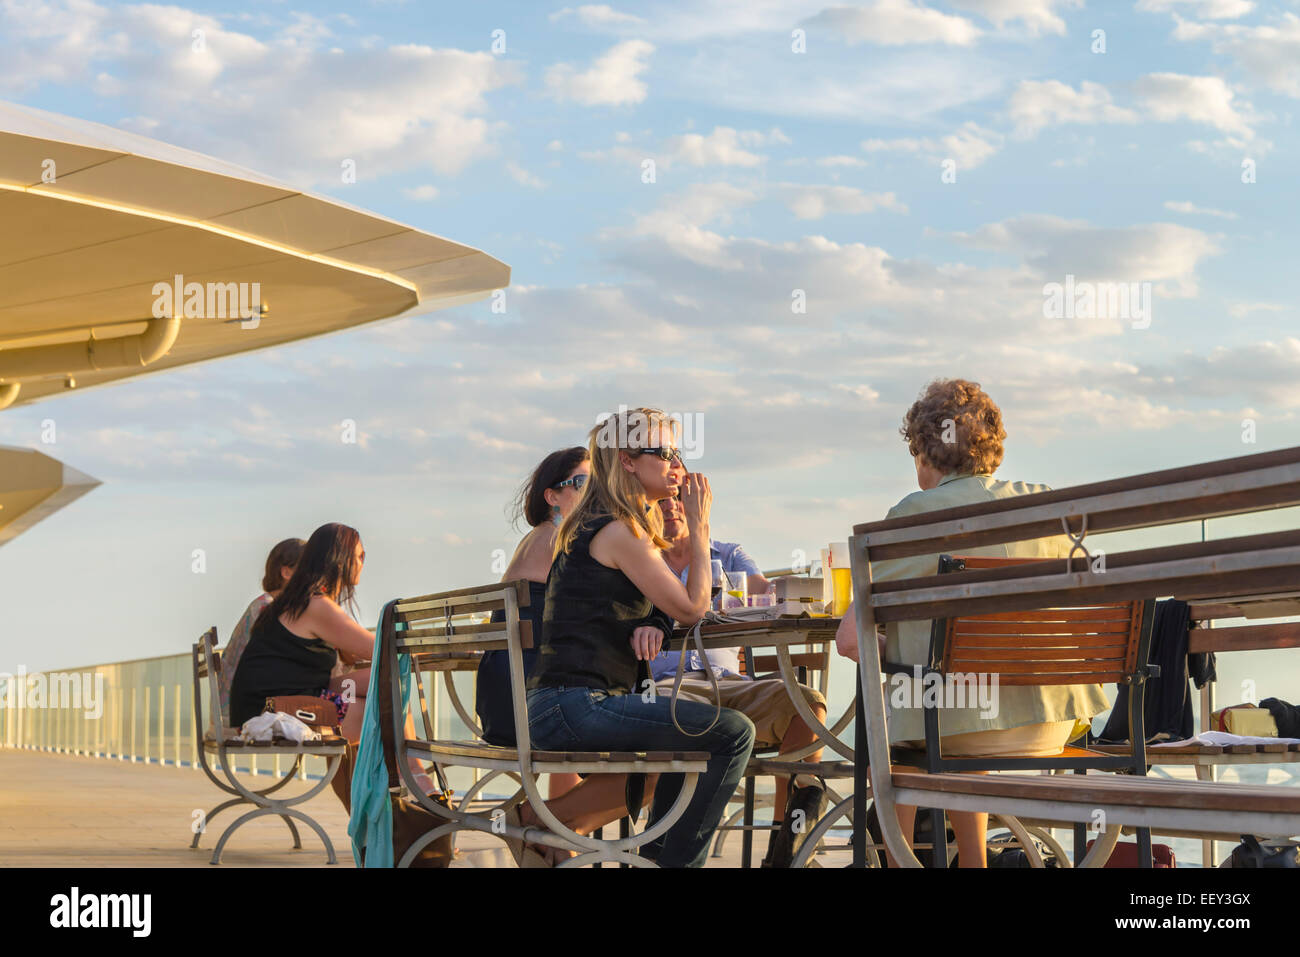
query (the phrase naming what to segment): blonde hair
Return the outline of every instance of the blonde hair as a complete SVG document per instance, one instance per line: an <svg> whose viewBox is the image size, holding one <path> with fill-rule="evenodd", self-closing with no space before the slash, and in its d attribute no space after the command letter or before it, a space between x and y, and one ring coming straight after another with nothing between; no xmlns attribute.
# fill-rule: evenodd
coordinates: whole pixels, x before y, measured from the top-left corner
<svg viewBox="0 0 1300 957"><path fill-rule="evenodd" d="M668 427L676 440L676 421L660 410L651 408L621 409L595 426L589 434L588 451L591 464L591 471L578 504L563 521L556 536L553 558L569 551L582 526L594 515L608 514L627 525L638 538L644 532L658 548L665 549L669 545L662 535L663 521L661 509L649 507L643 486L637 478L622 466L620 452L659 447L663 428Z"/></svg>

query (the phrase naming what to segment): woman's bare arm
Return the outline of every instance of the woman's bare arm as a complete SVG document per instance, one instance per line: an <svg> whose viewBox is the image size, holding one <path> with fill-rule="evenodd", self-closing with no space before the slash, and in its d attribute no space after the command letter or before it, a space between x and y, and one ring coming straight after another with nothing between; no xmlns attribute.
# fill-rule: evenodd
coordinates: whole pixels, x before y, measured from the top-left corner
<svg viewBox="0 0 1300 957"><path fill-rule="evenodd" d="M592 540L591 556L601 563L621 570L654 606L684 624L692 624L703 616L709 605L711 579L707 536L700 542L692 541L692 558L688 581L685 587L663 560L661 551L645 536L638 537L624 522L616 521L601 529Z"/></svg>
<svg viewBox="0 0 1300 957"><path fill-rule="evenodd" d="M334 647L345 657L354 660L369 660L373 657L374 637L370 632L354 620L335 602L323 596L313 596L308 608L296 623L300 630L305 628L312 636L320 639Z"/></svg>

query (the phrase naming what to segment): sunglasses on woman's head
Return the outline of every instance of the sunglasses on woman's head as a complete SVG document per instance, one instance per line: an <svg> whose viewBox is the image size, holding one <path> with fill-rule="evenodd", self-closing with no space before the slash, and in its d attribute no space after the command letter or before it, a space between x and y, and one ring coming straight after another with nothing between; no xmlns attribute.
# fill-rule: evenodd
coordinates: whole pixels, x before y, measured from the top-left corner
<svg viewBox="0 0 1300 957"><path fill-rule="evenodd" d="M588 478L588 474L584 473L580 473L558 483L553 487L556 489L572 486L574 490L580 492L583 488Z"/></svg>

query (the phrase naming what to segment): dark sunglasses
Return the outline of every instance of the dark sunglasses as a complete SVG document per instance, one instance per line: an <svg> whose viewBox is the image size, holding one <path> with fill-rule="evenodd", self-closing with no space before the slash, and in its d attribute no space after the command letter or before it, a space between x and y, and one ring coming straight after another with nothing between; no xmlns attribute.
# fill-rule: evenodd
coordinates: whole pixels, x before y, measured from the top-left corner
<svg viewBox="0 0 1300 957"><path fill-rule="evenodd" d="M657 448L637 449L627 450L632 454L638 455L649 454L655 455L665 462L672 462L676 460L684 466L679 450L674 448L664 447L655 447Z"/></svg>
<svg viewBox="0 0 1300 957"><path fill-rule="evenodd" d="M556 484L553 488L560 489L571 485L575 491L581 491L583 488L589 476L584 473L580 473L573 476Z"/></svg>

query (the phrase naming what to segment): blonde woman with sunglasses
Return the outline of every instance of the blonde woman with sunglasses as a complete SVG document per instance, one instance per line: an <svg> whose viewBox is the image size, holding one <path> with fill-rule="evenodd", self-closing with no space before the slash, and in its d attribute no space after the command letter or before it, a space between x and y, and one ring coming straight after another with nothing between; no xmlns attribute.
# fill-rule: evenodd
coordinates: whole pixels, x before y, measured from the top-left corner
<svg viewBox="0 0 1300 957"><path fill-rule="evenodd" d="M749 759L756 731L752 722L741 713L724 707L716 720L713 706L679 700L675 724L670 699L640 693L648 670L642 663L656 658L675 621L689 626L701 618L710 606L711 578L708 553L711 492L705 476L687 473L678 452L675 422L657 409L631 409L610 417L591 431L588 447L592 470L581 499L559 528L547 589L541 648L529 685L528 702L533 747L544 750L703 750L712 755L683 816L660 838L641 851L664 867L703 867L713 833ZM653 503L679 494L695 551L686 584L663 561L663 516ZM654 793L650 825L660 819L678 797L684 776L661 775ZM574 791L579 793L596 779L590 779Z"/></svg>

